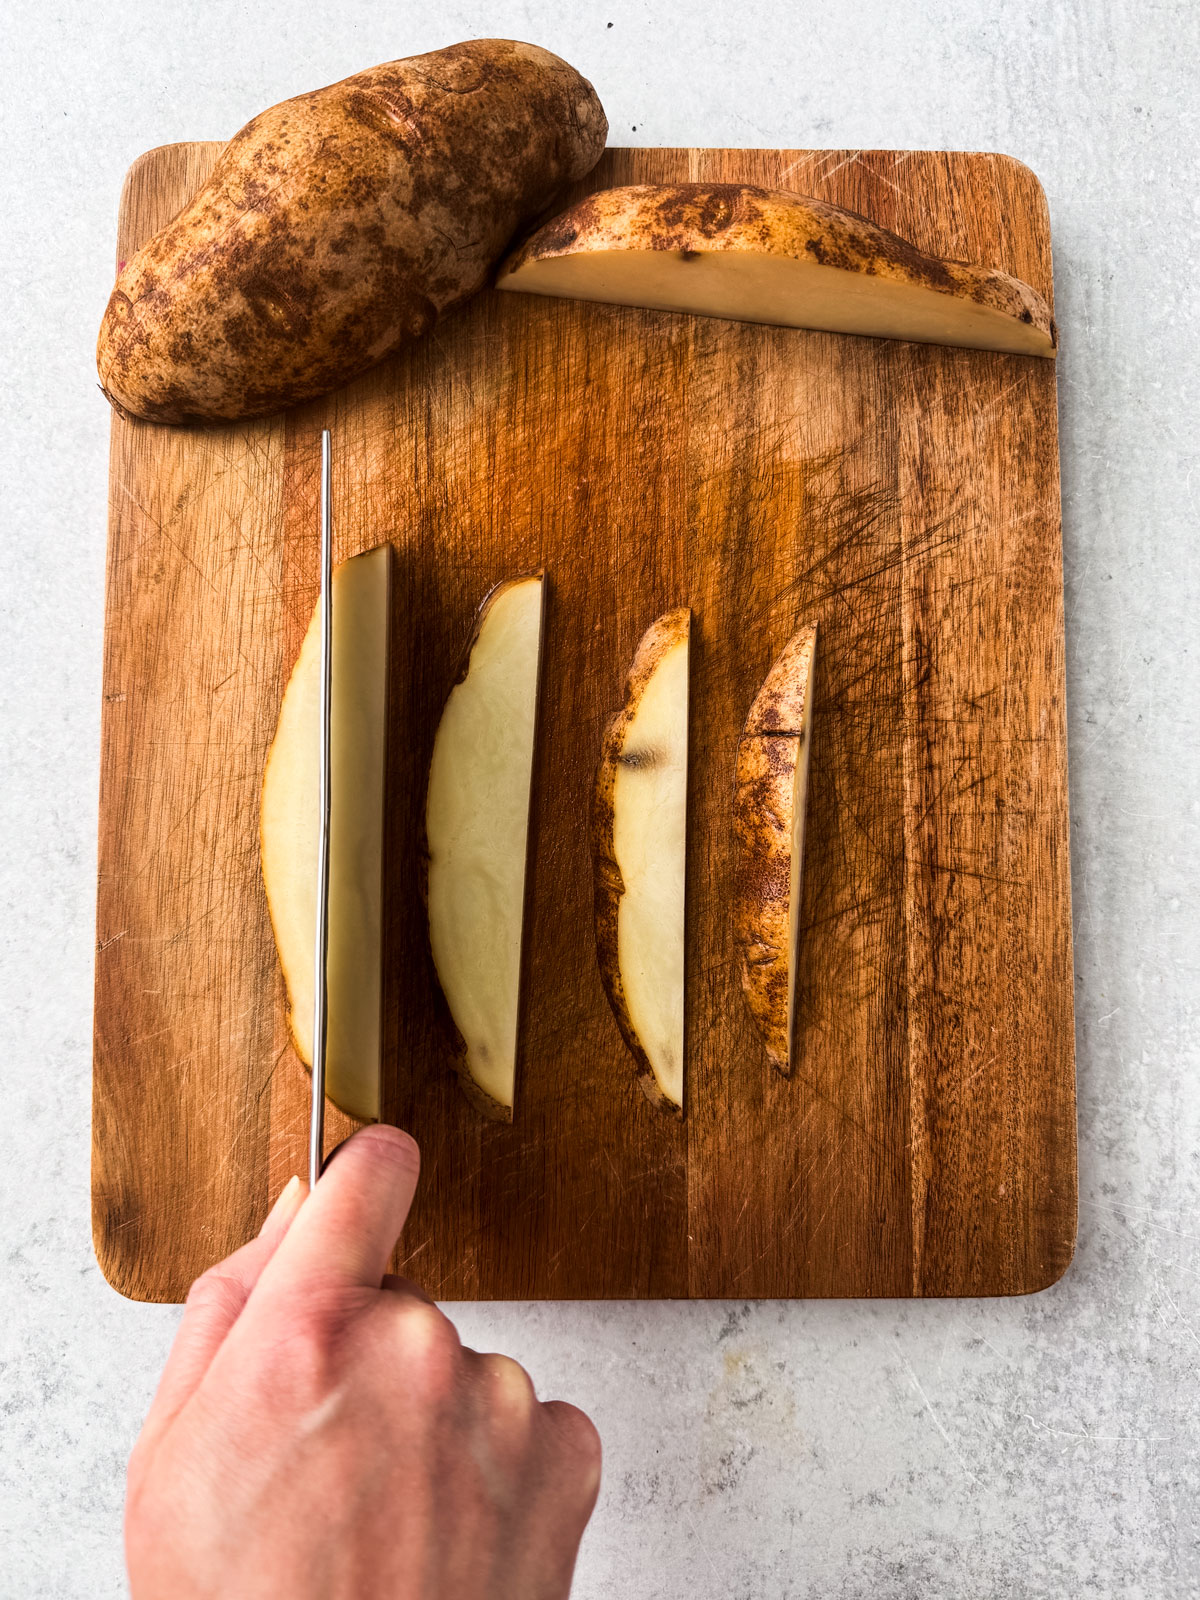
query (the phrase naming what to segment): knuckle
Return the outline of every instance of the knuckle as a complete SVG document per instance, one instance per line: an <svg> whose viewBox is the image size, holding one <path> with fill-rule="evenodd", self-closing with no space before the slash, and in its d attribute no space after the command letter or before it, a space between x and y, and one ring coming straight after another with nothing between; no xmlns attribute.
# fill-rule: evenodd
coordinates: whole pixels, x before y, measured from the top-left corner
<svg viewBox="0 0 1200 1600"><path fill-rule="evenodd" d="M244 1284L219 1263L202 1274L192 1283L186 1298L187 1308L235 1316L245 1304L246 1292Z"/></svg>
<svg viewBox="0 0 1200 1600"><path fill-rule="evenodd" d="M532 1417L537 1402L533 1383L527 1371L516 1360L501 1354L489 1354L480 1358L486 1385L487 1402L494 1416L510 1424L528 1422Z"/></svg>
<svg viewBox="0 0 1200 1600"><path fill-rule="evenodd" d="M462 1350L457 1332L447 1317L435 1305L414 1299L401 1308L401 1322L405 1361L422 1374L427 1383L447 1384L451 1380Z"/></svg>
<svg viewBox="0 0 1200 1600"><path fill-rule="evenodd" d="M552 1401L544 1404L543 1411L554 1428L560 1447L577 1462L582 1475L594 1486L598 1484L602 1458L602 1441L595 1425L585 1412L568 1402Z"/></svg>

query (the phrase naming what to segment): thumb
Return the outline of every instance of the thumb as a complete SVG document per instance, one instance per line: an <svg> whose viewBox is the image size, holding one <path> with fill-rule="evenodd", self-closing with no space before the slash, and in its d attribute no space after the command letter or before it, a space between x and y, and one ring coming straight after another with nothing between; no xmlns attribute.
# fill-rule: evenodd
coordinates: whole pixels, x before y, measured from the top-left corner
<svg viewBox="0 0 1200 1600"><path fill-rule="evenodd" d="M279 1251L271 1259L247 1311L248 1322L282 1304L293 1306L297 1295L359 1287L379 1289L414 1196L419 1172L419 1153L415 1141L403 1131L384 1123L361 1128L338 1148L335 1160L329 1165Z"/></svg>

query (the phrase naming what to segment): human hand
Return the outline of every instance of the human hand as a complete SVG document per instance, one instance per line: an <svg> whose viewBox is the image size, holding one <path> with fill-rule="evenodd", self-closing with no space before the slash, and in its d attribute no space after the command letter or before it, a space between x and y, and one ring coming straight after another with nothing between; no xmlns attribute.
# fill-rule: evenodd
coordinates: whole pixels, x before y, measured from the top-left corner
<svg viewBox="0 0 1200 1600"><path fill-rule="evenodd" d="M373 1126L349 1139L310 1197L298 1179L285 1188L258 1237L194 1283L163 1377L128 1466L126 1548L133 1600L549 1600L567 1596L579 1542L596 1500L601 1446L591 1421L571 1404L537 1401L529 1377L514 1360L463 1348L451 1323L413 1283L383 1274L415 1192L419 1162L416 1143L392 1127Z"/></svg>

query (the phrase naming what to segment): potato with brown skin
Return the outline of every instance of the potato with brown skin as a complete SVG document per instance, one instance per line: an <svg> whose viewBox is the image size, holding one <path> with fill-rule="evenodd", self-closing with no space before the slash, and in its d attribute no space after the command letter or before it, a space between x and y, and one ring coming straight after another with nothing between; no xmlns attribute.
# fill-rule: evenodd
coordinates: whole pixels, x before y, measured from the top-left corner
<svg viewBox="0 0 1200 1600"><path fill-rule="evenodd" d="M644 633L626 678L624 704L606 726L593 794L592 839L597 960L608 1000L636 1067L637 1081L653 1105L673 1115L683 1116L685 1087L685 917L690 610L683 607L660 616Z"/></svg>
<svg viewBox="0 0 1200 1600"><path fill-rule="evenodd" d="M119 411L160 423L237 419L271 412L340 387L427 331L441 315L481 289L515 232L549 205L565 185L589 172L603 151L608 123L592 86L564 61L537 46L502 40L478 40L379 66L265 111L234 136L192 202L122 267L103 319L96 356L102 388Z"/></svg>
<svg viewBox="0 0 1200 1600"><path fill-rule="evenodd" d="M503 263L495 284L499 289L692 313L737 320L1052 357L1058 344L1050 306L1028 285L997 269L930 257L904 239L855 213L814 198L742 184L633 185L596 192L541 227Z"/></svg>
<svg viewBox="0 0 1200 1600"><path fill-rule="evenodd" d="M733 923L744 996L772 1064L786 1076L791 1074L802 869L817 626L809 625L797 631L774 664L753 703L737 748L733 817L736 852L734 880Z"/></svg>

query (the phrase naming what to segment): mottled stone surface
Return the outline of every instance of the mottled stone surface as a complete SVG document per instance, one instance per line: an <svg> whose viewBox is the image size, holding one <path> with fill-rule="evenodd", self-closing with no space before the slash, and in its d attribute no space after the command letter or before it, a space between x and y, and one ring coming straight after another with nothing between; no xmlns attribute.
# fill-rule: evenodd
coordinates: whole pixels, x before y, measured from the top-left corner
<svg viewBox="0 0 1200 1600"><path fill-rule="evenodd" d="M1037 1299L1005 1303L476 1307L457 1314L465 1339L526 1361L544 1393L569 1395L593 1412L607 1443L606 1487L581 1557L576 1596L656 1600L896 1600L1060 1596L1154 1600L1200 1593L1200 1284L1194 1239L1200 1232L1200 741L1197 658L1200 648L1200 370L1194 266L1200 247L1196 170L1200 12L1192 0L1038 0L753 4L472 4L298 8L280 1L47 6L19 0L4 37L4 390L0 842L4 1113L0 1170L0 1595L18 1600L99 1600L124 1593L119 1540L123 1463L177 1320L174 1310L125 1304L101 1281L89 1249L87 1211L90 1015L107 409L93 386L92 341L108 294L116 197L125 166L147 145L229 133L263 105L387 58L482 33L528 37L566 56L597 84L617 143L960 147L1004 150L1030 163L1047 187L1055 231L1063 446L1076 930L1082 1200L1079 1257L1062 1284Z"/></svg>

